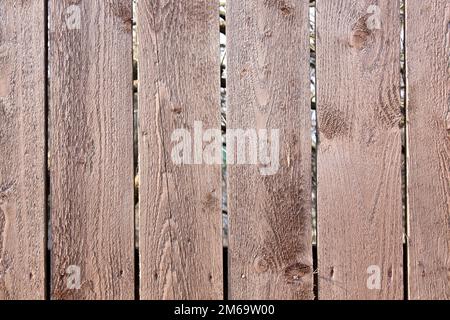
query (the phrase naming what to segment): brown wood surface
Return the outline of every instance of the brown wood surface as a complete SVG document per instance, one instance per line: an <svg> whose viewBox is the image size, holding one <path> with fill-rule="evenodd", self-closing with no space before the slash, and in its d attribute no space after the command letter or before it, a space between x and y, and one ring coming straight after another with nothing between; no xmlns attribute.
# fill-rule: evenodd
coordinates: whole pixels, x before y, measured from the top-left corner
<svg viewBox="0 0 450 320"><path fill-rule="evenodd" d="M376 2L381 12L381 29L369 29L367 22L372 15L367 13L369 6L376 3L368 0L317 0L317 92L319 137L318 160L318 235L319 299L399 299L403 298L402 243L403 235L401 185L401 128L402 118L400 96L400 42L399 1L380 0ZM380 268L381 289L369 289L367 284L372 266Z"/></svg>
<svg viewBox="0 0 450 320"><path fill-rule="evenodd" d="M50 125L51 227L52 248L51 255L52 299L132 299L134 295L134 241L133 164L132 40L132 17L131 0L84 0L80 1L60 0L51 0L49 4L50 18L50 48L49 57L50 79ZM67 8L73 4L80 6L81 25L79 29L68 29L68 25L73 26L73 20L68 20ZM79 267L81 272L80 290L67 285L74 277L72 266Z"/></svg>
<svg viewBox="0 0 450 320"><path fill-rule="evenodd" d="M171 138L175 129L186 129L193 135L194 121L202 121L204 129L220 129L219 83L219 2L215 0L202 0L182 1L176 0L139 1L138 6L139 76L139 118L140 222L139 238L140 256L140 299L221 299L223 295L221 195L221 165L191 164L176 165L171 159L173 144Z"/></svg>
<svg viewBox="0 0 450 320"><path fill-rule="evenodd" d="M450 130L450 86L449 69L450 35L449 31L450 15L450 0L433 0L427 1L407 0L406 48L407 60L408 155L408 207L409 299L450 299Z"/></svg>
<svg viewBox="0 0 450 320"><path fill-rule="evenodd" d="M227 129L279 129L280 159L278 172L273 175L261 175L259 165L228 165L228 200L230 220L229 271L230 299L313 299L313 278L311 210L311 139L309 70L308 1L231 0L227 4L228 18L228 102ZM227 160L236 156L228 149Z"/></svg>
<svg viewBox="0 0 450 320"><path fill-rule="evenodd" d="M45 118L44 112L45 106L45 13L43 0L29 1L2 0L0 4L0 299L43 299L45 294L45 273L44 269L45 253Z"/></svg>

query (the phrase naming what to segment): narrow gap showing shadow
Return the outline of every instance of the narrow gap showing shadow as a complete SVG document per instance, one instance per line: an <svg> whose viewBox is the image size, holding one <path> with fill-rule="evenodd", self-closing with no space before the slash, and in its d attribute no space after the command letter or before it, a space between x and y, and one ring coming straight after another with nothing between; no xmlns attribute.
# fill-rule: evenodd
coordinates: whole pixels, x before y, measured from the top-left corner
<svg viewBox="0 0 450 320"><path fill-rule="evenodd" d="M135 283L135 300L140 300L140 263L139 240L139 180L139 156L138 133L139 120L138 92L139 87L138 60L137 21L137 0L133 0L133 32L132 46L133 80L133 140L134 174L134 226L135 232L134 236L135 242L134 260L135 276L134 275Z"/></svg>
<svg viewBox="0 0 450 320"><path fill-rule="evenodd" d="M312 182L312 230L312 242L313 266L314 273L313 281L314 289L314 294L316 301L318 298L318 275L317 252L317 150L318 144L317 121L316 98L316 1L310 0L309 9L309 30L310 52L310 79L311 101L311 128L312 150L311 156Z"/></svg>
<svg viewBox="0 0 450 320"><path fill-rule="evenodd" d="M226 301L227 300L229 300L228 295L228 287L227 283L228 279L228 248L224 247L223 250L223 266L224 282L224 286L223 291L224 297L222 298Z"/></svg>
<svg viewBox="0 0 450 320"><path fill-rule="evenodd" d="M226 153L226 121L227 101L226 78L227 80L226 69L227 64L226 53L226 0L220 0L219 15L219 25L220 47L220 104L221 120L222 142L222 201L222 223L223 245L223 289L224 299L228 300L228 237L229 225L227 203L228 196L227 195L227 176Z"/></svg>
<svg viewBox="0 0 450 320"><path fill-rule="evenodd" d="M317 248L317 244L313 244L313 270L315 270L313 274L313 279L314 287L313 291L314 295L314 300L318 300L318 293L319 295L318 288L318 271L317 254L318 256Z"/></svg>
<svg viewBox="0 0 450 320"><path fill-rule="evenodd" d="M134 256L134 260L135 266L134 264L135 272L135 300L140 300L140 264L139 253L139 249L135 249Z"/></svg>
<svg viewBox="0 0 450 320"><path fill-rule="evenodd" d="M49 87L50 83L49 76L49 14L50 14L48 1L44 1L44 24L45 28L44 37L45 46L44 53L45 90L44 94L45 100L44 113L45 121L44 136L45 142L44 146L45 166L45 184L44 188L45 192L45 224L44 228L45 232L44 236L45 246L45 292L44 296L46 300L51 300L51 223L50 196L50 183L49 152L50 148L49 119L50 114L49 105Z"/></svg>
<svg viewBox="0 0 450 320"><path fill-rule="evenodd" d="M403 276L404 296L404 300L408 300L408 244L408 211L407 178L407 101L406 96L407 92L406 81L406 25L406 0L400 0L400 13L401 31L400 42L401 40L400 65L401 81L400 85L401 109L403 114L402 137L402 196L403 218L404 237L403 238Z"/></svg>

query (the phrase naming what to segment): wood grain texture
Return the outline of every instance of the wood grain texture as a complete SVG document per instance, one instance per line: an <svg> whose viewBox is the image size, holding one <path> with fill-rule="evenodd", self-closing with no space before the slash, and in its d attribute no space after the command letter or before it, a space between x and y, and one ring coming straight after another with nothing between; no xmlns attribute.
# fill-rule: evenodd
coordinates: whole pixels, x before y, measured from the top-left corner
<svg viewBox="0 0 450 320"><path fill-rule="evenodd" d="M50 138L51 185L52 287L52 299L132 299L134 295L134 242L133 157L132 43L132 17L131 0L92 0L70 1L53 0L49 2L50 9ZM67 26L76 27L74 9L68 11L68 7L74 4L80 7L81 26L70 30ZM79 290L70 288L68 282L76 286L76 274L71 266L81 267L81 284Z"/></svg>
<svg viewBox="0 0 450 320"><path fill-rule="evenodd" d="M140 223L139 237L140 245L140 289L141 299L221 299L223 295L221 216L221 165L191 164L176 165L171 158L172 148L176 145L171 140L174 129L186 129L193 136L194 121L202 121L204 129L220 129L220 117L219 94L220 90L219 39L219 4L217 0L167 1L138 1L139 78L139 117Z"/></svg>
<svg viewBox="0 0 450 320"><path fill-rule="evenodd" d="M319 299L401 299L403 295L402 248L401 147L401 127L402 118L400 96L400 42L399 1L317 0L317 92L319 139L318 160L318 237ZM368 8L375 3L380 10L381 29L370 29ZM369 289L367 282L374 284L368 272L372 265L379 268L381 278L380 289Z"/></svg>
<svg viewBox="0 0 450 320"><path fill-rule="evenodd" d="M227 129L269 129L269 136L272 129L279 129L279 170L273 175L261 175L260 165L228 165L228 198L230 222L230 239L229 254L230 260L229 285L230 299L313 299L313 278L311 210L311 159L308 14L308 1L276 0L232 0L227 3L228 9L228 99ZM227 159L234 157L229 147L232 141L228 140Z"/></svg>
<svg viewBox="0 0 450 320"><path fill-rule="evenodd" d="M0 2L0 300L7 299L43 299L45 294L45 273L44 269L45 253L45 93L45 18L44 1L21 1L5 0Z"/></svg>
<svg viewBox="0 0 450 320"><path fill-rule="evenodd" d="M408 213L409 293L410 299L450 299L450 96L449 60L450 44L450 0L433 0L427 1L407 0L406 50L407 56L407 97L408 119Z"/></svg>

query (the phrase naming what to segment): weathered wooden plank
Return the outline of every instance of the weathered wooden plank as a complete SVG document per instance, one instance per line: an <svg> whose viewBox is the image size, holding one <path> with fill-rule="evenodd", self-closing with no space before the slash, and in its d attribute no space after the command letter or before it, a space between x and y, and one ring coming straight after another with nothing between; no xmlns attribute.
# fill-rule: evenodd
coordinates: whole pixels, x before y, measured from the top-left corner
<svg viewBox="0 0 450 320"><path fill-rule="evenodd" d="M50 143L52 267L52 299L132 299L134 295L134 263L133 144L132 54L132 17L131 0L84 0L75 2L68 0L51 0L50 5L50 50L49 54L50 72Z"/></svg>
<svg viewBox="0 0 450 320"><path fill-rule="evenodd" d="M427 1L407 0L406 48L407 62L408 165L408 208L409 298L414 299L450 299L450 224L450 81L448 68L450 43L449 25L450 21L450 0L433 0Z"/></svg>
<svg viewBox="0 0 450 320"><path fill-rule="evenodd" d="M382 0L377 2L366 0L317 0L317 92L319 139L318 160L318 237L319 299L401 299L403 295L402 248L401 147L401 128L402 118L400 96L400 38L399 1Z"/></svg>
<svg viewBox="0 0 450 320"><path fill-rule="evenodd" d="M270 150L278 143L279 155L273 152L271 161L263 162L264 149L250 150L250 156L259 154L258 165L246 165L230 164L237 154L233 148L235 141L231 135L227 136L228 184L228 199L230 222L230 298L235 299L313 299L313 275L311 221L311 160L308 11L308 1L230 0L228 4L228 95L227 134L233 129L258 130L260 143L267 141L260 130L267 129L267 135L271 137ZM278 128L280 137L271 136ZM242 132L237 138L246 143ZM274 170L266 170L272 166Z"/></svg>
<svg viewBox="0 0 450 320"><path fill-rule="evenodd" d="M45 273L44 269L45 253L45 110L45 14L44 1L19 1L6 0L0 2L0 299L43 299L45 294Z"/></svg>
<svg viewBox="0 0 450 320"><path fill-rule="evenodd" d="M184 150L186 161L199 163L194 165L175 163L171 153L177 142L172 139L176 129L185 129L190 138L194 139L194 122L201 121L204 129L220 129L220 117L219 94L220 90L219 37L219 3L215 0L202 0L184 1L170 0L166 1L139 1L138 6L139 71L139 119L140 221L140 293L142 299L220 299L223 295L221 219L221 165L205 165L205 159L194 159L194 144L191 150Z"/></svg>

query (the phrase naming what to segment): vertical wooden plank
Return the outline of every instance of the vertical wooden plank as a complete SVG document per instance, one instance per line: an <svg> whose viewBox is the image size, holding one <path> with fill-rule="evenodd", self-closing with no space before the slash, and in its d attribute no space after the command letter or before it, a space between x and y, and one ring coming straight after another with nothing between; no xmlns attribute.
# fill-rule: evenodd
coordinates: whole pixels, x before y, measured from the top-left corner
<svg viewBox="0 0 450 320"><path fill-rule="evenodd" d="M219 41L219 4L218 0L166 1L138 1L139 73L139 127L140 213L140 293L142 299L221 299L223 294L221 219L221 164L208 165L203 161L194 161L195 143L194 127L197 120L205 129L217 129L220 136L220 111L219 100L220 86ZM176 129L184 129L192 146L192 150L184 150L188 163L177 165L171 154L177 144L173 135Z"/></svg>
<svg viewBox="0 0 450 320"><path fill-rule="evenodd" d="M407 0L406 52L407 56L408 159L408 219L409 287L409 298L414 299L450 299L450 224L450 90L449 67L450 35L449 31L450 15L450 0L433 0L427 1Z"/></svg>
<svg viewBox="0 0 450 320"><path fill-rule="evenodd" d="M132 65L132 16L131 1L125 0L62 0L51 0L50 5L50 105L51 163L52 299L132 299L134 294L133 132Z"/></svg>
<svg viewBox="0 0 450 320"><path fill-rule="evenodd" d="M228 198L230 222L230 298L235 299L313 299L313 277L311 211L311 160L308 11L309 1L231 0L228 4L228 107L227 122ZM258 165L230 165L237 155L231 147L236 140L231 132L240 129L246 131L268 129L268 137L278 128L280 139L271 139L270 147L279 142L279 157L273 153L280 166L270 174L264 175L261 159L264 150L250 150L250 154L259 153ZM243 133L237 138L248 145ZM263 135L259 135L259 142L267 141Z"/></svg>
<svg viewBox="0 0 450 320"><path fill-rule="evenodd" d="M317 0L317 86L319 140L318 161L318 237L319 299L399 299L403 297L402 247L401 148L401 132L402 118L400 96L400 38L399 1L345 0Z"/></svg>
<svg viewBox="0 0 450 320"><path fill-rule="evenodd" d="M45 273L44 269L45 253L45 102L45 14L44 1L19 1L6 0L0 2L0 299L43 299L45 294Z"/></svg>

